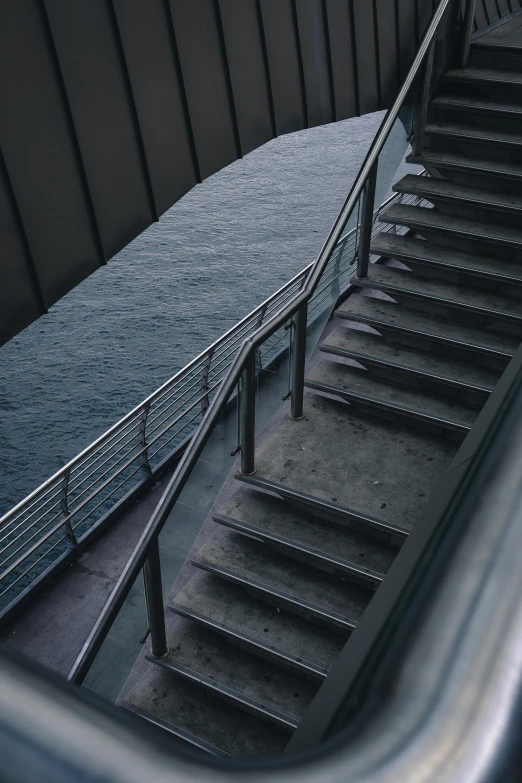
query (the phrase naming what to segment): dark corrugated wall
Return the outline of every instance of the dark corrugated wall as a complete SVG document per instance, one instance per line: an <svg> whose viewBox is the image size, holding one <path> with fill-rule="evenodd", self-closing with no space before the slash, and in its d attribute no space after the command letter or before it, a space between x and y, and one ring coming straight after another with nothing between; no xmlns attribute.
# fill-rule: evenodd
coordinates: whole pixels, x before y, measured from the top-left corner
<svg viewBox="0 0 522 783"><path fill-rule="evenodd" d="M0 5L0 344L4 343L137 236L195 184L275 136L389 107L410 62L437 0L7 0ZM518 0L478 0L477 24L487 24L520 4Z"/></svg>

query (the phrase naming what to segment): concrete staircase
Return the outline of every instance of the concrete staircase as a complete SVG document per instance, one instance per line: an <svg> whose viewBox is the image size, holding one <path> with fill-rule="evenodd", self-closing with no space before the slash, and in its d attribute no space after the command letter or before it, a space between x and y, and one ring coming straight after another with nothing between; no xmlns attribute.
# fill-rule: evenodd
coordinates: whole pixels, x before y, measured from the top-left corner
<svg viewBox="0 0 522 783"><path fill-rule="evenodd" d="M426 504L522 338L522 135L518 130L522 113L522 52L476 44L469 69L447 72L431 105L424 154L410 160L425 166L433 177L406 176L394 186L397 192L422 196L429 206L392 205L379 219L407 230L406 234L383 233L372 242L369 278L353 280L355 291L339 308L320 347L322 360L308 373L304 420L282 419L257 449L255 476L238 476L235 494L213 515L219 529L192 559L193 575L169 608L176 616L168 657L156 661L127 696L125 705L186 743L218 755L265 756L282 752L345 642L352 633Z"/></svg>

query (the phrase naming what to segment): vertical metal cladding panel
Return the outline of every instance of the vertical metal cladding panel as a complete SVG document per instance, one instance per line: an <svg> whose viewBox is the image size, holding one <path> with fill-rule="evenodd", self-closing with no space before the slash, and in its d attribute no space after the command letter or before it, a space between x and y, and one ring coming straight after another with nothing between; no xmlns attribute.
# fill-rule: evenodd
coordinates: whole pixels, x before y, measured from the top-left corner
<svg viewBox="0 0 522 783"><path fill-rule="evenodd" d="M511 13L512 8L511 10L508 0L497 0L498 9L499 9L501 17L502 16L504 16L510 13Z"/></svg>
<svg viewBox="0 0 522 783"><path fill-rule="evenodd" d="M232 90L236 112L242 154L244 155L273 138L275 131L273 127L270 91L267 64L265 60L263 35L257 0L219 0L219 5Z"/></svg>
<svg viewBox="0 0 522 783"><path fill-rule="evenodd" d="M397 0L398 16L398 34L400 50L400 78L402 82L406 76L413 60L417 46L416 45L416 0Z"/></svg>
<svg viewBox="0 0 522 783"><path fill-rule="evenodd" d="M18 223L18 219L3 164L0 159L0 243L2 260L0 267L0 347L44 312L35 282L30 259L27 254L23 237Z"/></svg>
<svg viewBox="0 0 522 783"><path fill-rule="evenodd" d="M476 4L475 17L475 23L477 28L479 29L488 25L489 21L486 14L484 6L484 0L477 0Z"/></svg>
<svg viewBox="0 0 522 783"><path fill-rule="evenodd" d="M213 0L170 0L170 5L191 121L201 176L204 179L237 159L240 152L237 147L234 109L229 91L227 66L222 43L219 22Z"/></svg>
<svg viewBox="0 0 522 783"><path fill-rule="evenodd" d="M307 126L307 120L305 111L299 47L294 16L293 0L261 0L261 8L267 51L277 133L278 135L299 130Z"/></svg>
<svg viewBox="0 0 522 783"><path fill-rule="evenodd" d="M376 45L376 24L372 0L353 0L353 13L359 94L359 107L361 115L376 111L380 108L380 88L378 56Z"/></svg>
<svg viewBox="0 0 522 783"><path fill-rule="evenodd" d="M157 210L160 215L197 183L197 176L193 162L190 136L170 30L169 9L164 0L147 0L143 2L129 2L125 0L114 0L114 7L131 85Z"/></svg>
<svg viewBox="0 0 522 783"><path fill-rule="evenodd" d="M500 16L496 0L485 0L486 9L490 24L492 23L500 18Z"/></svg>
<svg viewBox="0 0 522 783"><path fill-rule="evenodd" d="M320 0L296 0L296 7L299 35L302 57L308 119L308 127L325 124L334 121L334 110L332 104L332 87L330 77L331 68L327 43L323 6Z"/></svg>
<svg viewBox="0 0 522 783"><path fill-rule="evenodd" d="M433 0L417 0L418 6L418 40L421 40L433 15L436 4L434 6Z"/></svg>
<svg viewBox="0 0 522 783"><path fill-rule="evenodd" d="M353 44L353 31L351 11L347 0L326 0L325 4L328 36L332 67L332 77L336 119L340 120L359 115L358 102L358 91L355 58Z"/></svg>
<svg viewBox="0 0 522 783"><path fill-rule="evenodd" d="M379 47L379 58L381 93L381 107L386 108L391 105L398 91L398 70L397 65L398 61L397 42L395 33L397 20L395 4L389 0L376 0L377 22L377 27Z"/></svg>
<svg viewBox="0 0 522 783"><path fill-rule="evenodd" d="M141 157L140 144L134 120L132 103L129 99L125 68L120 56L109 4L106 0L89 0L88 4L82 0L44 0L69 101L106 257L111 257L145 229L155 217L151 210L147 188L148 184Z"/></svg>
<svg viewBox="0 0 522 783"><path fill-rule="evenodd" d="M44 19L37 4L30 0L3 3L0 30L0 143L7 171L25 230L44 303L47 308L98 267L100 262L73 136ZM13 250L12 236L16 229L9 227L9 219L2 214L3 232L1 242L3 286L10 287L4 276L7 272L6 245ZM28 312L32 311L33 304L28 304ZM14 268L19 263L13 259Z"/></svg>

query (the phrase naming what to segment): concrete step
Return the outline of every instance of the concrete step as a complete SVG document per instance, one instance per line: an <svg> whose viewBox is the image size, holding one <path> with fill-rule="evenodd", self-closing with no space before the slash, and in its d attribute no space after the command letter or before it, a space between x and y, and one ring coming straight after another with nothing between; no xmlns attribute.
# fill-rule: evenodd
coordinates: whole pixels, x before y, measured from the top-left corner
<svg viewBox="0 0 522 783"><path fill-rule="evenodd" d="M451 440L400 426L393 422L357 414L342 402L307 392L304 404L305 416L303 420L282 419L275 430L257 447L255 479L284 485L305 499L310 495L409 531L422 514L422 508L438 479L456 451L457 445Z"/></svg>
<svg viewBox="0 0 522 783"><path fill-rule="evenodd" d="M436 267L449 272L455 272L476 277L486 282L503 284L507 286L522 286L522 269L519 264L494 257L467 252L439 245L435 245L424 240L408 235L399 235L383 232L375 237L371 243L371 253L382 257L393 258L407 264L412 263L425 265L427 267ZM437 181L445 183L445 179ZM446 183L451 186L454 183Z"/></svg>
<svg viewBox="0 0 522 783"><path fill-rule="evenodd" d="M470 68L450 69L442 77L443 82L448 83L463 83L471 85L502 86L522 88L522 72L499 69L490 69L486 68L468 67Z"/></svg>
<svg viewBox="0 0 522 783"><path fill-rule="evenodd" d="M522 118L522 103L498 102L489 97L469 96L454 94L443 93L432 100L430 106L437 110L440 109L470 113L484 114L488 114L502 118L511 118L518 119Z"/></svg>
<svg viewBox="0 0 522 783"><path fill-rule="evenodd" d="M163 658L150 660L180 677L203 687L207 692L239 709L275 725L280 730L291 732L296 728L317 690L318 684L313 684L305 678L280 668L273 663L262 659L229 643L223 636L199 624L180 618L170 641L169 654Z"/></svg>
<svg viewBox="0 0 522 783"><path fill-rule="evenodd" d="M215 536L206 543L191 562L195 566L220 576L242 586L267 602L315 622L321 626L349 634L355 627L372 596L372 591L347 582L289 558L246 536L230 531L223 530L220 537Z"/></svg>
<svg viewBox="0 0 522 783"><path fill-rule="evenodd" d="M457 284L438 279L418 275L414 272L390 266L372 264L369 269L368 278L361 279L353 277L351 281L354 286L382 291L391 297L411 300L415 300L416 309L432 305L442 305L459 311L460 317L464 313L507 320L513 323L522 324L522 301L477 289L466 288Z"/></svg>
<svg viewBox="0 0 522 783"><path fill-rule="evenodd" d="M215 521L238 531L257 537L263 541L277 546L287 555L309 563L315 567L374 588L380 584L395 557L397 550L370 538L362 536L347 528L296 510L279 498L244 487L239 489L225 505L214 516Z"/></svg>
<svg viewBox="0 0 522 783"><path fill-rule="evenodd" d="M154 714L140 708L128 702L124 702L124 707L143 720L143 721L171 739L173 738L178 743L193 750L201 751L210 755L219 757L230 758L232 755L224 751L208 742L181 728L169 723L165 720L158 717Z"/></svg>
<svg viewBox="0 0 522 783"><path fill-rule="evenodd" d="M404 373L405 378L413 376L429 383L435 382L435 388L439 389L445 385L451 390L464 390L481 394L484 403L496 384L499 374L478 365L427 352L423 352L402 344L388 340L381 336L355 329L346 328L339 326L330 333L321 343L320 350L328 354L341 356L355 360L366 366L382 369L390 369Z"/></svg>
<svg viewBox="0 0 522 783"><path fill-rule="evenodd" d="M433 431L450 431L464 436L470 429L478 414L476 409L417 388L410 388L406 385L399 386L375 377L371 372L338 362L325 360L317 364L305 379L307 387L339 396L353 405L388 416L399 422L405 421L409 426L414 426L419 422L430 425Z"/></svg>
<svg viewBox="0 0 522 783"><path fill-rule="evenodd" d="M259 656L316 681L322 681L345 643L345 638L330 630L313 625L307 620L260 600L238 585L197 568L194 575L176 596L170 608L175 612L225 636L229 641Z"/></svg>
<svg viewBox="0 0 522 783"><path fill-rule="evenodd" d="M399 334L412 335L422 339L423 345L428 346L430 342L466 350L472 353L508 360L512 357L520 342L516 337L492 333L483 328L463 323L453 323L446 319L441 319L434 316L413 311L392 302L385 301L372 297L352 296L335 312L338 317L366 324L378 330L385 329Z"/></svg>
<svg viewBox="0 0 522 783"><path fill-rule="evenodd" d="M406 226L420 233L443 235L446 241L454 237L471 241L485 243L496 246L500 245L518 252L522 251L522 230L516 227L491 224L485 224L481 222L458 216L452 216L434 209L398 204L393 204L380 214L379 219L382 222Z"/></svg>
<svg viewBox="0 0 522 783"><path fill-rule="evenodd" d="M485 158L470 157L462 153L437 150L430 151L426 148L421 155L409 155L406 160L410 163L421 165L429 169L434 169L438 171L450 171L461 172L480 177L512 180L514 184L519 184L522 180L522 164L518 162Z"/></svg>
<svg viewBox="0 0 522 783"><path fill-rule="evenodd" d="M165 669L154 666L145 673L127 696L122 706L133 711L162 722L165 728L171 731L181 739L192 738L191 745L205 751L213 749L213 755L228 755L239 758L276 756L282 754L288 742L288 731L279 729L263 720L219 699L209 698L204 689L195 683L177 676Z"/></svg>
<svg viewBox="0 0 522 783"><path fill-rule="evenodd" d="M480 188L431 177L421 177L414 175L407 175L392 186L395 192L415 195L424 198L429 201L468 205L473 209L478 208L510 213L518 219L522 214L522 195L506 193L493 188Z"/></svg>
<svg viewBox="0 0 522 783"><path fill-rule="evenodd" d="M479 128L468 123L446 122L431 121L426 124L426 134L449 139L464 139L468 142L471 141L488 145L498 145L513 148L522 147L522 135L504 130L496 129L497 130Z"/></svg>
<svg viewBox="0 0 522 783"><path fill-rule="evenodd" d="M366 537L378 539L397 549L401 547L409 534L409 529L401 525L388 522L369 514L351 509L338 503L337 499L331 500L323 498L300 489L296 489L266 477L261 476L257 473L246 475L239 472L234 477L242 483L268 493L274 494L298 511L351 529Z"/></svg>
<svg viewBox="0 0 522 783"><path fill-rule="evenodd" d="M485 68L499 70L503 70L518 71L522 70L522 48L512 45L489 42L482 37L472 43L470 54L470 66L478 68ZM507 8L501 9L501 13L507 13ZM508 5L504 2L504 6Z"/></svg>

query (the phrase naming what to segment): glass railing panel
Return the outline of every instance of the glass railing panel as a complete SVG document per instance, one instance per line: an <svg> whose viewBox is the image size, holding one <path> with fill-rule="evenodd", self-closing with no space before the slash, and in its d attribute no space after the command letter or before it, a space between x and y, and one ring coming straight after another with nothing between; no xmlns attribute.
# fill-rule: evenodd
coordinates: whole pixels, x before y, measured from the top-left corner
<svg viewBox="0 0 522 783"><path fill-rule="evenodd" d="M159 545L163 591L166 607L174 585L179 580L186 581L192 567L186 564L190 553L226 481L238 463L238 391L237 386L223 409L204 449L190 475L159 536ZM120 703L137 678L145 673L150 664L144 656L151 651L143 578L140 572L84 680L84 686L114 703ZM173 643L171 628L176 616L166 610L168 643ZM168 473L154 491L159 501L170 476ZM143 523L144 528L155 506L149 502L145 505Z"/></svg>

